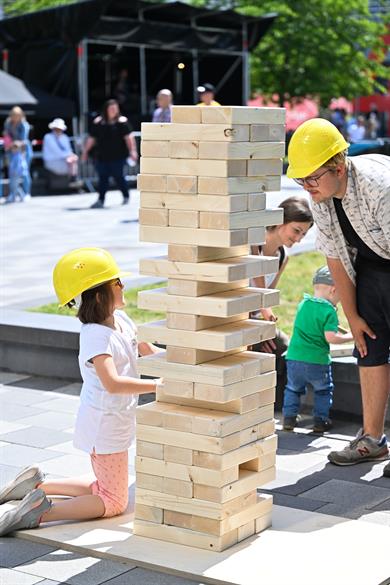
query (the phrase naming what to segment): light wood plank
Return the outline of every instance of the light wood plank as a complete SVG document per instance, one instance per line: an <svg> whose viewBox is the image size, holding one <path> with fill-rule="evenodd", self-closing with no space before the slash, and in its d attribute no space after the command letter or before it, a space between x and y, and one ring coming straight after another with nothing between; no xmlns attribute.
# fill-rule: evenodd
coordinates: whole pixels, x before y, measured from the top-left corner
<svg viewBox="0 0 390 585"><path fill-rule="evenodd" d="M172 109L171 121L174 123L197 124L201 124L201 112L199 107L193 106L178 106L174 105Z"/></svg>
<svg viewBox="0 0 390 585"><path fill-rule="evenodd" d="M249 141L249 123L244 125L216 124L190 124L168 123L142 123L141 128L141 136L142 140L162 140L185 141L202 141Z"/></svg>
<svg viewBox="0 0 390 585"><path fill-rule="evenodd" d="M247 288L250 284L248 279L225 283L219 283L204 281L189 280L183 279L169 278L168 281L167 290L168 294L195 297L205 296L227 291L230 291Z"/></svg>
<svg viewBox="0 0 390 585"><path fill-rule="evenodd" d="M280 190L281 186L281 180L280 176L265 176L229 177L225 178L210 176L198 178L198 193L201 194L224 195L248 193Z"/></svg>
<svg viewBox="0 0 390 585"><path fill-rule="evenodd" d="M248 199L248 195L242 194L231 195L228 197L222 197L219 195L211 195L184 193L146 192L144 191L140 193L140 208L162 208L172 210L197 211L210 211L235 212L246 211L249 206ZM260 210L265 208L265 194L256 194L259 207Z"/></svg>
<svg viewBox="0 0 390 585"><path fill-rule="evenodd" d="M276 475L274 466L261 472L253 472L241 469L238 480L228 485L221 488L216 488L211 486L201 485L195 485L193 490L194 498L223 503L246 493L258 487L274 480Z"/></svg>
<svg viewBox="0 0 390 585"><path fill-rule="evenodd" d="M169 141L159 140L161 141L145 141L141 140L141 157L161 157L168 158L170 155L170 145Z"/></svg>
<svg viewBox="0 0 390 585"><path fill-rule="evenodd" d="M139 234L140 241L163 243L184 244L215 247L229 247L238 246L246 244L262 244L265 240L265 228L261 227L257 228L230 230L214 230L174 227L155 227L140 225Z"/></svg>
<svg viewBox="0 0 390 585"><path fill-rule="evenodd" d="M164 209L145 209L141 208L139 211L139 221L140 225L157 226L168 226L168 210Z"/></svg>
<svg viewBox="0 0 390 585"><path fill-rule="evenodd" d="M170 193L179 193L196 194L198 187L198 177L193 175L187 176L170 175L166 177L167 183L166 191Z"/></svg>
<svg viewBox="0 0 390 585"><path fill-rule="evenodd" d="M255 142L261 142L284 141L285 139L285 126L281 124L274 125L262 124L252 124L250 128L250 141Z"/></svg>
<svg viewBox="0 0 390 585"><path fill-rule="evenodd" d="M199 227L205 229L237 229L261 226L271 226L283 224L283 209L267 209L269 210L255 211L250 211L234 213L216 212L200 212L199 223Z"/></svg>
<svg viewBox="0 0 390 585"><path fill-rule="evenodd" d="M263 160L248 160L247 165L247 173L248 177L260 176L269 175L275 175L277 176L282 174L282 159L265 159ZM144 159L148 161L154 159Z"/></svg>
<svg viewBox="0 0 390 585"><path fill-rule="evenodd" d="M214 143L206 142L202 142L198 143L199 159L231 160L240 159L270 159L283 157L285 153L285 143L281 141L277 142L240 142L234 143L218 142Z"/></svg>
<svg viewBox="0 0 390 585"><path fill-rule="evenodd" d="M234 177L247 175L247 163L243 160L212 160L160 158L146 158L142 157L140 161L140 168L141 174L163 174L185 176L189 175L217 177ZM268 173L272 175L278 173Z"/></svg>
<svg viewBox="0 0 390 585"><path fill-rule="evenodd" d="M225 248L226 247L215 247L191 245L168 244L168 261L198 262L211 261L227 258L246 256L249 254L249 246L247 245L237 246Z"/></svg>
<svg viewBox="0 0 390 585"><path fill-rule="evenodd" d="M170 141L169 144L169 157L173 159L197 159L199 156L199 141Z"/></svg>
<svg viewBox="0 0 390 585"><path fill-rule="evenodd" d="M270 107L258 107L236 106L220 106L222 107L202 108L202 124L285 124L286 112L284 108Z"/></svg>
<svg viewBox="0 0 390 585"><path fill-rule="evenodd" d="M169 210L168 223L169 226L178 227L182 227L199 228L199 212L191 210L176 210L173 209Z"/></svg>
<svg viewBox="0 0 390 585"><path fill-rule="evenodd" d="M196 331L230 323L245 320L249 318L249 313L245 313L225 318L200 316L201 315L183 314L168 312L166 317L167 327L173 329Z"/></svg>
<svg viewBox="0 0 390 585"><path fill-rule="evenodd" d="M147 175L137 174L137 189L141 191L156 192L165 192L167 189L167 178L165 174L151 175Z"/></svg>

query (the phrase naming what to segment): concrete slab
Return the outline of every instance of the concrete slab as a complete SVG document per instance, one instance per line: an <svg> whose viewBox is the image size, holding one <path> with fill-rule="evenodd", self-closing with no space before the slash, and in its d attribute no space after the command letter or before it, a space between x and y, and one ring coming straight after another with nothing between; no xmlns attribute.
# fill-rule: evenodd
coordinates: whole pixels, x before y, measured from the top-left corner
<svg viewBox="0 0 390 585"><path fill-rule="evenodd" d="M42 578L39 576L35 576L21 573L17 571L6 568L0 568L0 583L8 585L33 585L42 581Z"/></svg>
<svg viewBox="0 0 390 585"><path fill-rule="evenodd" d="M27 426L39 426L44 428L64 430L74 426L75 416L71 414L51 411L42 412L40 409L37 413L25 418L21 418L23 414L14 418L19 418L18 422ZM35 409L29 408L30 411Z"/></svg>
<svg viewBox="0 0 390 585"><path fill-rule="evenodd" d="M18 533L18 537L53 545L60 543L63 549L114 561L127 561L142 567L166 572L207 583L230 585L274 585L279 582L291 585L312 585L314 574L316 585L328 585L333 582L345 585L377 585L388 577L388 540L390 536L390 528L376 524L343 519L332 516L277 506L273 508L273 527L260 535L248 539L222 553L216 553L132 535L133 514L128 514L115 518L75 524L57 525ZM346 542L350 550L358 550L364 541L365 558L354 564L350 562L345 552ZM291 571L301 556L304 550L305 571ZM332 563L323 563L323 551L332 551ZM275 562L279 551L283 551L283 563ZM322 571L317 571L320 562Z"/></svg>
<svg viewBox="0 0 390 585"><path fill-rule="evenodd" d="M24 428L11 432L5 433L0 435L0 440L15 444L23 445L32 447L41 448L50 447L67 441L68 435L57 430L47 429L42 434L42 429L38 427L22 427ZM57 452L62 452L62 449L58 449Z"/></svg>
<svg viewBox="0 0 390 585"><path fill-rule="evenodd" d="M0 537L0 566L7 568L11 568L21 564L32 560L52 552L54 548L50 546L42 544L29 542L24 540L5 537Z"/></svg>
<svg viewBox="0 0 390 585"><path fill-rule="evenodd" d="M4 464L13 466L16 461L20 467L25 467L34 463L38 463L56 457L62 454L56 452L22 445L12 444L8 444L5 446L0 447L0 459Z"/></svg>

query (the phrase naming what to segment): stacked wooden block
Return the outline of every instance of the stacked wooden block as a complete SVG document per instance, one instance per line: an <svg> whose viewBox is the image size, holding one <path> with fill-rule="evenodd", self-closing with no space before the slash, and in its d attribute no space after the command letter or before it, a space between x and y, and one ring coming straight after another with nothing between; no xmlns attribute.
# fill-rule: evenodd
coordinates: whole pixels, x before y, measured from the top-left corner
<svg viewBox="0 0 390 585"><path fill-rule="evenodd" d="M134 528L136 534L215 551L220 551L271 525L272 496L258 494L256 488L272 480L275 475L276 436L274 432L273 407L276 379L274 355L247 351L247 346L275 337L275 325L270 322L249 319L250 311L278 304L278 291L248 287L250 278L278 271L277 258L249 255L249 244L261 244L265 238L265 227L283 223L282 209L266 210L265 190L279 190L284 150L284 110L279 108L203 107L173 107L173 124L142 124L141 169L138 185L141 192L140 240L168 243L168 256L141 260L140 273L168 278L167 288L144 291L138 297L139 308L168 312L166 320L139 326L139 340L165 344L166 352L139 359L139 373L164 377L164 385L158 390L155 402L139 407L137 415L136 505Z"/></svg>

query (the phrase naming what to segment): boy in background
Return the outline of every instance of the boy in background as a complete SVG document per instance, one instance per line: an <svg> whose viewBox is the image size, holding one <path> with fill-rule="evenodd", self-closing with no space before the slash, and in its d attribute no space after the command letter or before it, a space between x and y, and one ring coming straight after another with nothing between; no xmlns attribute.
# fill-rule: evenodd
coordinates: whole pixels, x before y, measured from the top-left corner
<svg viewBox="0 0 390 585"><path fill-rule="evenodd" d="M314 392L314 424L313 431L320 433L327 431L333 426L328 414L332 403L333 385L331 368L330 343L345 343L353 340L351 333L338 333L339 324L336 307L339 301L339 296L334 285L333 279L327 266L323 266L317 270L313 278L314 296L305 294L298 307L292 336L286 356L287 368L287 383L284 394L283 415L284 415L283 430L292 431L296 424L300 406L301 396L306 393L307 384L312 385Z"/></svg>

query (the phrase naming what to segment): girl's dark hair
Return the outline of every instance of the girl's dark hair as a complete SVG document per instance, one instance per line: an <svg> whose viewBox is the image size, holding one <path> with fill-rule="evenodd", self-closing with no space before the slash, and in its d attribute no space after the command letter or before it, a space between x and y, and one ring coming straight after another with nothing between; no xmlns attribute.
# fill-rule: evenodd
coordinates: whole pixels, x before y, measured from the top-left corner
<svg viewBox="0 0 390 585"><path fill-rule="evenodd" d="M92 323L101 323L107 319L111 314L114 301L114 297L112 287L108 282L91 289L84 291L81 296L81 304L78 310L77 316L83 324Z"/></svg>
<svg viewBox="0 0 390 585"><path fill-rule="evenodd" d="M112 105L117 105L119 110L118 117L118 119L121 114L120 113L120 109L118 101L115 99L109 99L104 103L103 107L102 118L103 116L105 122L108 122L108 113L107 115L108 108Z"/></svg>
<svg viewBox="0 0 390 585"><path fill-rule="evenodd" d="M314 222L312 213L308 202L304 197L293 196L286 199L279 204L279 208L282 208L284 211L284 215L283 224L294 222L311 223L310 228ZM274 230L277 226L271 226L268 229Z"/></svg>

